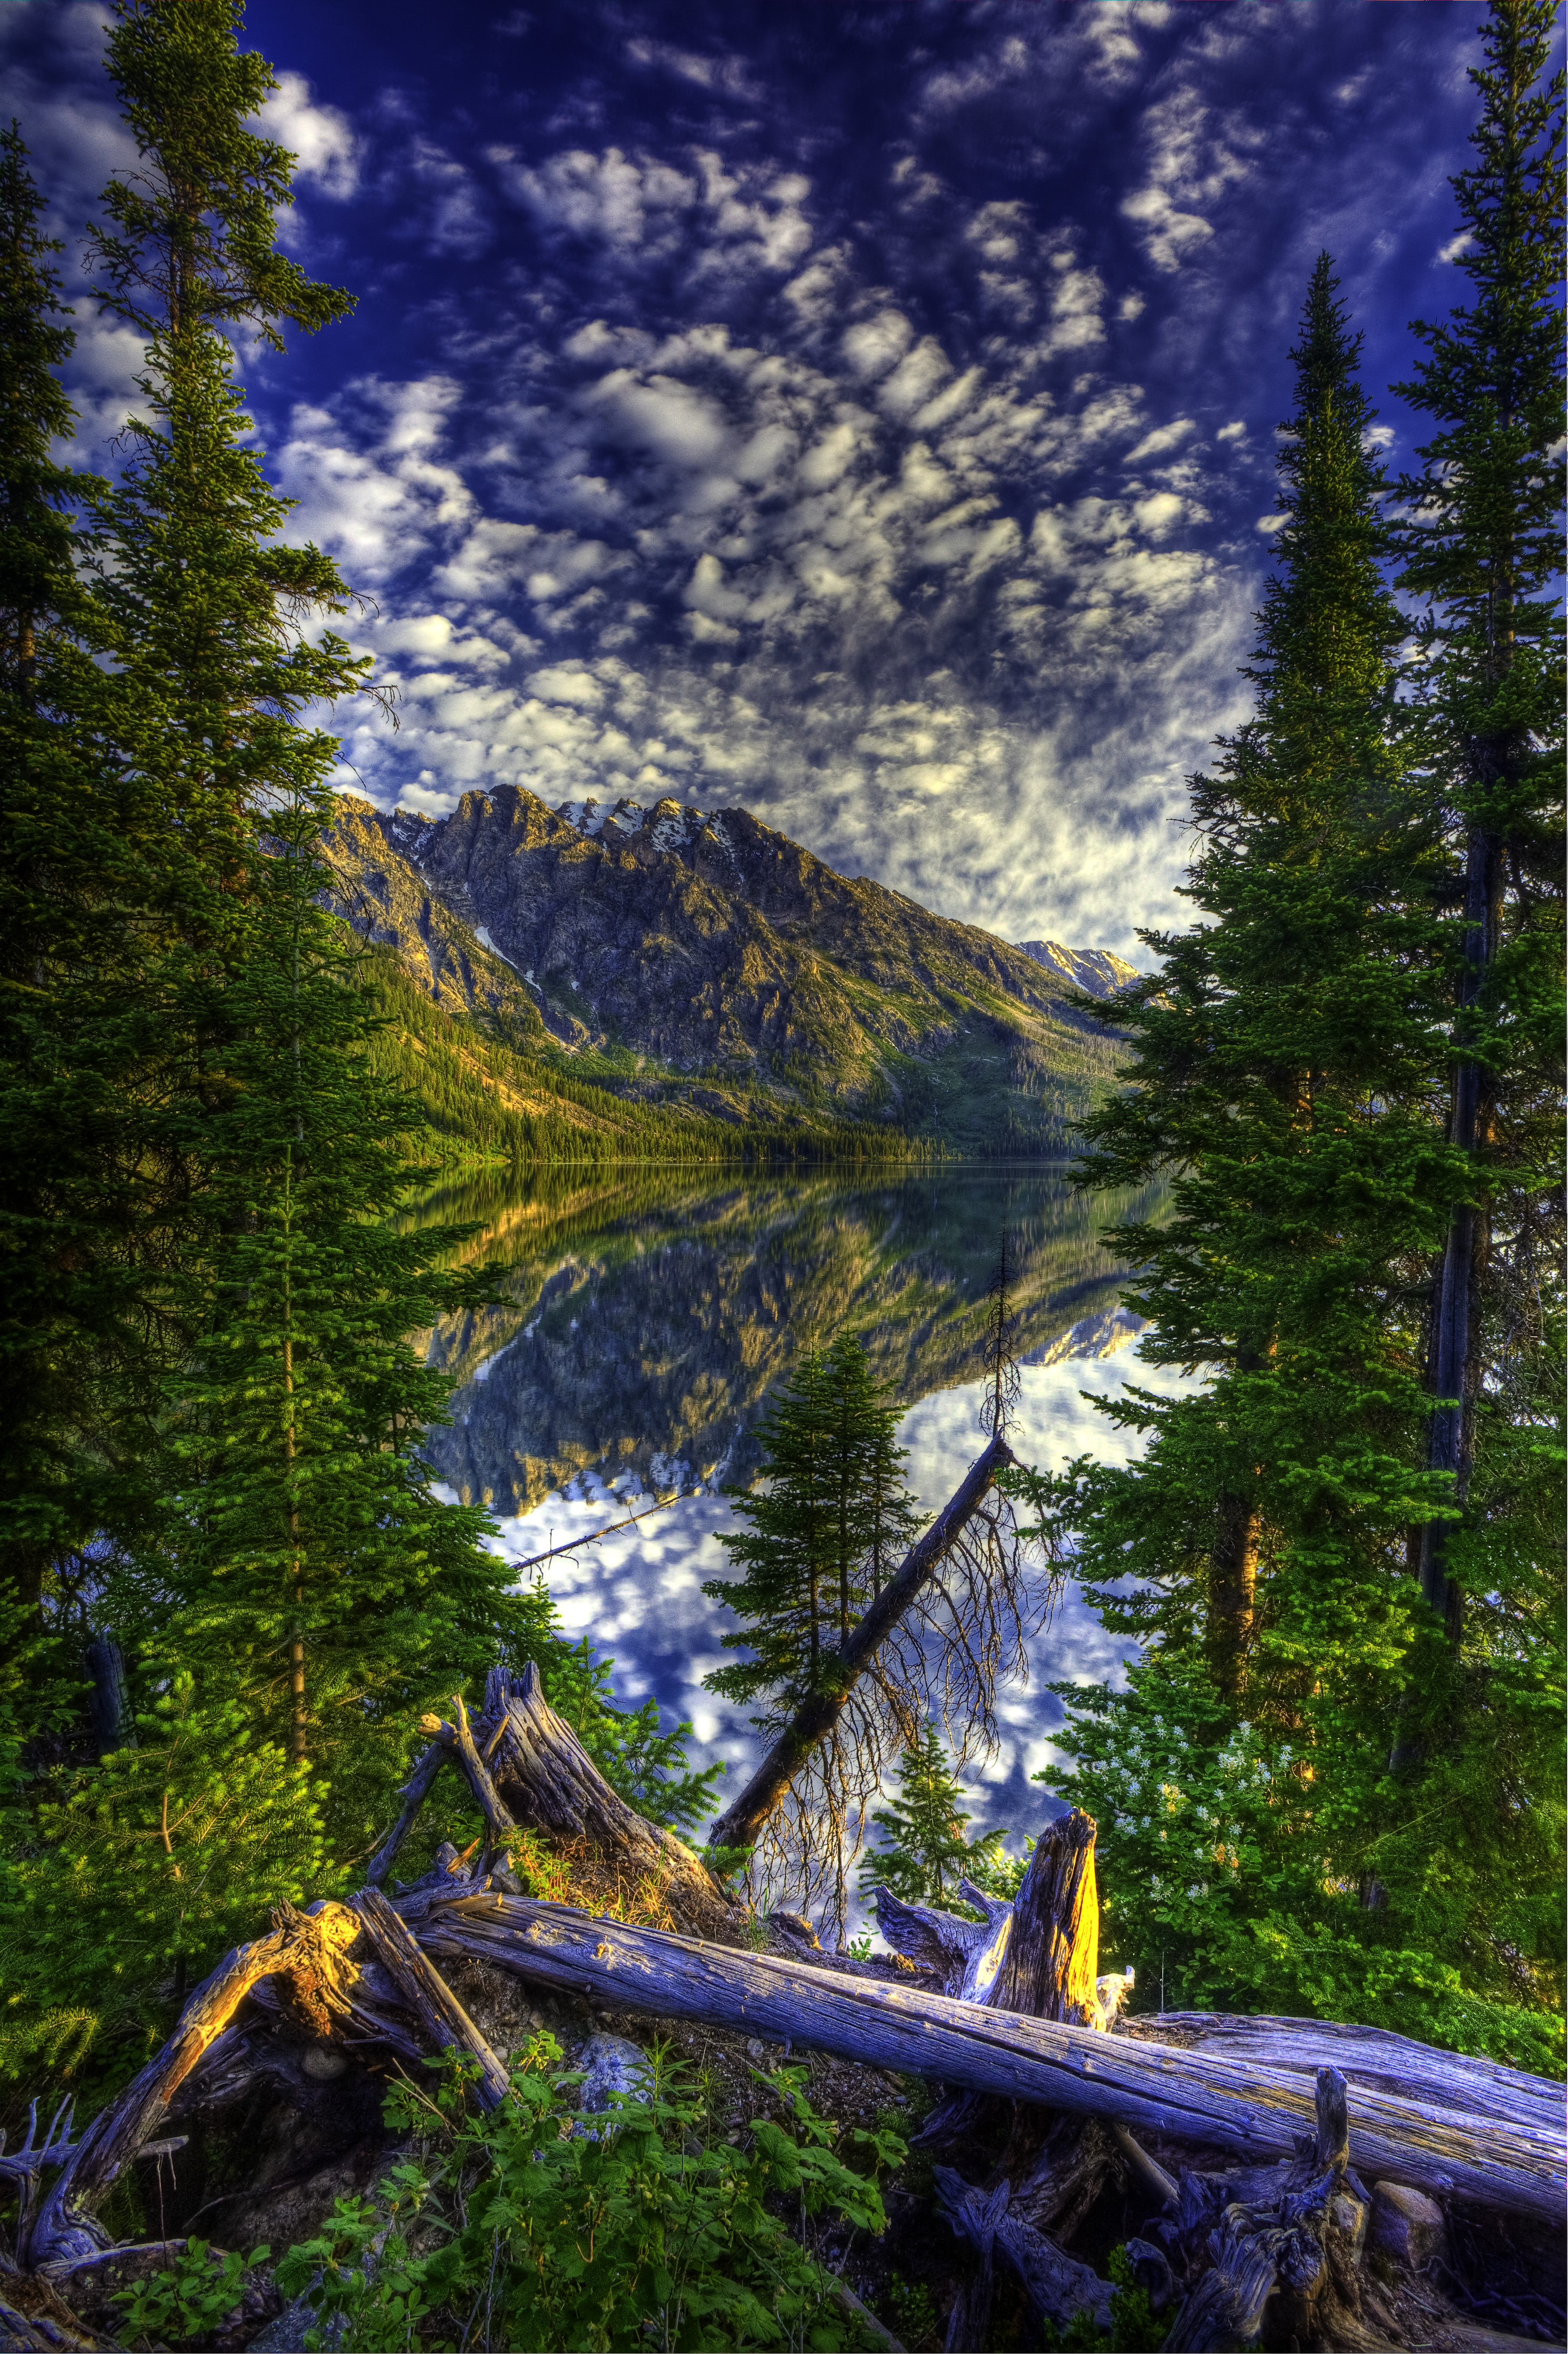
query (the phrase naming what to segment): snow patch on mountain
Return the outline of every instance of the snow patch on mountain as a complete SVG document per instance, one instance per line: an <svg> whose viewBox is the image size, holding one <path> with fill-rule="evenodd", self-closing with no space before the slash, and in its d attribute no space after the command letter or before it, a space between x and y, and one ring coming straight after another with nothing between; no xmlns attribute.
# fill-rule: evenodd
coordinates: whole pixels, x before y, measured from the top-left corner
<svg viewBox="0 0 1568 2354"><path fill-rule="evenodd" d="M1054 1341L1021 1357L1020 1363L1031 1366L1051 1365L1070 1361L1106 1358L1136 1342L1148 1328L1148 1320L1119 1306L1100 1315L1079 1320Z"/></svg>
<svg viewBox="0 0 1568 2354"><path fill-rule="evenodd" d="M609 807L594 799L561 801L556 813L587 839L598 839L608 829L629 839L647 828L654 846L662 852L685 850L708 822L705 813L666 796L650 808L626 796Z"/></svg>

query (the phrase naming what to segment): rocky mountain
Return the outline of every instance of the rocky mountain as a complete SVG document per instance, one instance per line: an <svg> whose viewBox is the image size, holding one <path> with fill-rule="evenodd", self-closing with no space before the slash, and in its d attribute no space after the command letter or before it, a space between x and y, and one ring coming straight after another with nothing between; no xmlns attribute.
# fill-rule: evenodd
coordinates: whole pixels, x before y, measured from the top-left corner
<svg viewBox="0 0 1568 2354"><path fill-rule="evenodd" d="M572 1074L667 1100L673 1087L708 1109L742 1115L759 1097L849 1119L882 1121L969 1149L1055 1142L1115 1063L1113 1043L1065 1001L1075 986L1107 995L1131 970L1104 952L1012 945L977 928L951 922L872 880L845 877L739 807L705 812L675 801L547 804L524 788L467 793L451 815L436 821L345 797L332 848L342 911L367 936L390 947L408 973L449 1012L501 1023L514 1045L570 1060Z"/></svg>
<svg viewBox="0 0 1568 2354"><path fill-rule="evenodd" d="M1140 976L1135 968L1108 950L1075 950L1056 942L1042 939L1016 943L1020 950L1085 993L1107 1000Z"/></svg>

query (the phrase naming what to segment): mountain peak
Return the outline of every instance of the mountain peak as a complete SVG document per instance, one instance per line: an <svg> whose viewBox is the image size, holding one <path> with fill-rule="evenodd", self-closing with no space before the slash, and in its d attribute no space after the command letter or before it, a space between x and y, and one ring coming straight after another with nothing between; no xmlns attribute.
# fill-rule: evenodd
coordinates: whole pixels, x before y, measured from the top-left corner
<svg viewBox="0 0 1568 2354"><path fill-rule="evenodd" d="M1016 942L1018 949L1086 993L1108 1000L1130 983L1143 978L1135 968L1109 950L1099 949L1075 949L1054 941L1042 939Z"/></svg>
<svg viewBox="0 0 1568 2354"><path fill-rule="evenodd" d="M1111 997L1133 971L1108 952L1024 944L938 916L879 884L848 878L739 805L706 811L674 798L564 801L553 809L524 786L467 791L450 815L433 821L401 809L388 815L345 797L334 846L344 914L396 953L418 987L455 1011L465 1002L574 1055L576 1068L620 1091L681 1091L709 1111L768 1100L803 1117L889 1123L965 1150L1062 1149L1097 1077L1115 1070L1119 1047L1066 998L1071 986Z"/></svg>

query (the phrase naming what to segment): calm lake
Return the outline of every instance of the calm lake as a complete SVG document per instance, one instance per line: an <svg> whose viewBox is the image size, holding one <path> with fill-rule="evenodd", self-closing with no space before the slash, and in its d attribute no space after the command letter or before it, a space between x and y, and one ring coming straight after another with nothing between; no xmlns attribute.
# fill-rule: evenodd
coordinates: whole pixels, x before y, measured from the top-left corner
<svg viewBox="0 0 1568 2354"><path fill-rule="evenodd" d="M451 1426L431 1433L427 1450L445 1490L492 1511L504 1557L520 1564L557 1547L544 1570L566 1626L613 1657L618 1694L692 1720L696 1760L726 1759L732 1796L758 1753L746 1716L703 1690L703 1677L723 1662L726 1613L700 1588L729 1569L718 1535L733 1522L722 1489L757 1476L755 1429L772 1391L808 1350L853 1327L899 1406L910 1487L932 1511L947 1500L982 1446L987 1291L1006 1226L1023 1391L1010 1442L1023 1459L1050 1466L1084 1452L1125 1455L1128 1443L1089 1404L1132 1380L1169 1394L1182 1377L1139 1361L1135 1323L1116 1304L1120 1267L1098 1236L1114 1219L1156 1212L1156 1196L1078 1195L1059 1163L950 1166L935 1172L733 1175L639 1167L572 1181L559 1170L513 1185L451 1188L421 1205L422 1221L474 1220L483 1232L462 1254L505 1267L501 1304L446 1321L428 1336L430 1360L456 1376ZM1001 1695L1001 1746L965 1772L976 1827L1033 1830L1054 1808L1030 1776L1050 1765L1061 1706L1045 1682L1116 1677L1121 1659L1069 1584L1031 1653L1029 1675ZM639 1527L583 1545L590 1532L672 1495L676 1499Z"/></svg>

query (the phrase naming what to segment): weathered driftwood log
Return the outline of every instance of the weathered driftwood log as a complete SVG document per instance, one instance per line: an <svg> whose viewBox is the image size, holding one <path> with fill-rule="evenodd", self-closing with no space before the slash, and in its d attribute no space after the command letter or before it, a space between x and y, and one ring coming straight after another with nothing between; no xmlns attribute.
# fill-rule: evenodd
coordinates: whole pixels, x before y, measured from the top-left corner
<svg viewBox="0 0 1568 2354"><path fill-rule="evenodd" d="M1093 1818L1075 1809L1046 1827L1040 1836L1014 1903L1014 1922L1007 1966L995 1999L997 2007L1048 2020L1094 2026L1104 2024L1095 1988L1098 1975L1099 1914L1094 1856L1097 1826Z"/></svg>
<svg viewBox="0 0 1568 2354"><path fill-rule="evenodd" d="M1097 1826L1088 1815L1074 1810L1042 1832L1015 1902L1005 1907L965 1882L963 1896L987 1914L985 1928L929 1907L904 1905L880 1890L875 1899L879 1925L889 1945L907 1957L942 1969L942 1992L1030 2015L1104 2028L1108 2017L1097 1998L1098 1904L1093 1857ZM918 2139L923 2149L952 2148L981 2130L993 2106L984 2095L951 2092L926 2121Z"/></svg>
<svg viewBox="0 0 1568 2354"><path fill-rule="evenodd" d="M996 2230L1009 2205L1009 2186L1005 2181L989 2194L970 2188L948 2168L938 2168L935 2177L939 2202L954 2231L973 2248L978 2261L969 2281L961 2285L951 2310L944 2344L950 2354L976 2354L989 2345L994 2290L994 2253Z"/></svg>
<svg viewBox="0 0 1568 2354"><path fill-rule="evenodd" d="M1118 2128L1100 2119L1065 2115L1056 2118L1032 2160L1010 2170L1012 2179L1012 2211L1041 2232L1049 2232L1061 2244L1068 2243L1089 2210L1119 2171L1114 2137Z"/></svg>
<svg viewBox="0 0 1568 2354"><path fill-rule="evenodd" d="M851 1693L882 1646L941 1566L992 1487L1000 1471L1016 1459L1000 1435L991 1442L932 1524L911 1547L898 1571L852 1630L841 1650L824 1665L823 1689L807 1701L774 1743L746 1787L713 1828L712 1843L718 1847L750 1850L814 1749L830 1736L848 1703Z"/></svg>
<svg viewBox="0 0 1568 2354"><path fill-rule="evenodd" d="M1315 2124L1294 2182L1271 2202L1251 2205L1230 2200L1214 2228L1213 2209L1202 2197L1203 2178L1184 2177L1181 2213L1168 2238L1178 2250L1185 2225L1189 2268L1197 2274L1167 2336L1166 2346L1192 2354L1248 2347L1256 2338L1269 2297L1280 2296L1277 2331L1301 2342L1371 2348L1378 2342L1361 2324L1361 2292L1350 2250L1361 2229L1361 2185L1348 2174L1351 2140L1347 2085L1337 2069L1319 2068L1315 2086Z"/></svg>
<svg viewBox="0 0 1568 2354"><path fill-rule="evenodd" d="M474 2060L479 2065L478 2095L485 2107L495 2107L508 2095L510 2081L507 2069L421 1949L413 1934L378 1890L362 1890L353 1903L379 1960L402 1999L418 2019L434 2054L453 2047Z"/></svg>
<svg viewBox="0 0 1568 2354"><path fill-rule="evenodd" d="M1178 2195L1178 2186L1174 2179L1146 2152L1128 2129L1118 2122L1113 2122L1110 2129L1113 2138L1142 2179L1146 2187L1165 2202L1173 2202Z"/></svg>
<svg viewBox="0 0 1568 2354"><path fill-rule="evenodd" d="M581 1851L586 1861L646 1910L662 1909L683 1931L705 1937L744 1935L747 1917L694 1851L672 1833L646 1820L610 1787L568 1725L547 1703L537 1669L531 1663L517 1681L493 1670L487 1681L483 1712L474 1723L474 1738L496 1792L515 1821L535 1831L557 1850Z"/></svg>
<svg viewBox="0 0 1568 2354"><path fill-rule="evenodd" d="M569 1859L583 1882L664 1915L691 1935L721 1936L744 1935L747 1916L685 1842L641 1816L612 1789L571 1729L546 1701L538 1668L531 1662L516 1679L499 1668L488 1677L483 1709L471 1726L460 1694L455 1703L455 1723L429 1715L421 1729L434 1736L403 1787L405 1807L365 1874L366 1888L382 1887L444 1763L464 1773L486 1822L486 1864L511 1846L520 1827L538 1834L549 1848Z"/></svg>
<svg viewBox="0 0 1568 2354"><path fill-rule="evenodd" d="M383 1886L397 1854L416 1821L442 1767L456 1756L454 1750L437 1740L418 1757L400 1792L406 1803L382 1846L366 1869L364 1884L372 1887Z"/></svg>
<svg viewBox="0 0 1568 2354"><path fill-rule="evenodd" d="M1353 2091L1372 2088L1415 2101L1428 2098L1508 2124L1531 2114L1542 2131L1562 2133L1568 2123L1563 2085L1483 2059L1436 2049L1390 2031L1359 2025L1293 2018L1177 2011L1161 2014L1157 2022L1131 2021L1133 2033L1153 2027L1162 2040L1193 2038L1193 2049L1245 2061L1263 2057L1270 2066L1311 2075L1326 2061L1340 2068Z"/></svg>
<svg viewBox="0 0 1568 2354"><path fill-rule="evenodd" d="M838 1976L774 1955L755 1955L514 1897L435 1897L421 1905L418 1941L434 1957L471 1956L542 1982L660 2016L693 2020L822 2050L847 2059L1109 2120L1258 2160L1295 2154L1297 2136L1315 2124L1312 2089L1292 2072L1012 2014L887 1983ZM1432 2193L1519 2209L1559 2224L1568 2183L1562 2137L1542 2136L1530 2115L1503 2131L1495 2121L1484 2128L1461 2103L1414 2102L1372 2091L1358 2098L1353 2131L1354 2161L1364 2175L1387 2174Z"/></svg>
<svg viewBox="0 0 1568 2354"><path fill-rule="evenodd" d="M957 1999L986 2004L994 2001L1013 1927L1013 1905L982 1892L966 1879L959 1883L959 1896L985 1916L978 1922L923 1904L905 1903L882 1885L873 1892L879 1928L890 1947L937 1974L938 1990Z"/></svg>
<svg viewBox="0 0 1568 2354"><path fill-rule="evenodd" d="M358 1917L341 1906L323 1905L311 1917L285 1912L270 1935L232 1952L188 1999L174 2035L124 2092L94 2119L37 2209L17 2255L31 2270L42 2271L99 2254L113 2243L92 2212L122 2169L156 2134L181 2084L228 2029L237 2010L260 1979L283 1969L294 1979L305 2006L319 2011L323 2031L344 1975L346 1949L359 1932Z"/></svg>
<svg viewBox="0 0 1568 2354"><path fill-rule="evenodd" d="M1036 2314L1062 2327L1084 2312L1101 2328L1109 2327L1112 2287L1088 2266L1068 2255L1012 2208L1009 2185L1003 2182L987 2195L970 2187L951 2168L938 2165L933 2173L941 2209L955 2230L980 2251L982 2269L961 2303L960 2335L949 2330L947 2346L974 2354L987 2347L991 2295L993 2251L1001 2253L1018 2276ZM982 2293L985 2310L979 2310Z"/></svg>

